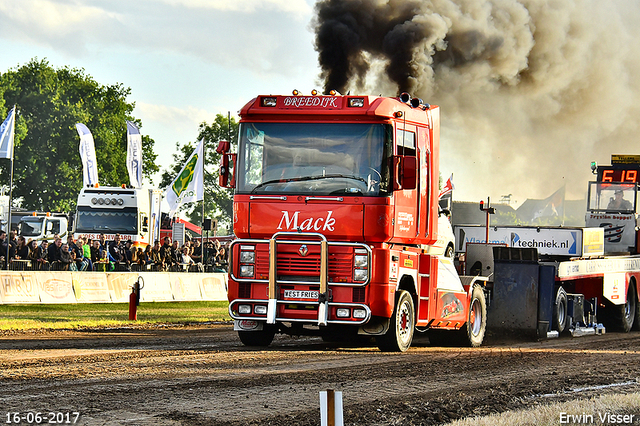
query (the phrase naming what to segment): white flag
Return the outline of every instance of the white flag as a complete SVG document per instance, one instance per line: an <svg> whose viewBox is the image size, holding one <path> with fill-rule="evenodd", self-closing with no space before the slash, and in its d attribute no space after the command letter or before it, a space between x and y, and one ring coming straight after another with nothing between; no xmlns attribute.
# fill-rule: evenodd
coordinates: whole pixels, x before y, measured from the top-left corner
<svg viewBox="0 0 640 426"><path fill-rule="evenodd" d="M0 158L13 159L14 136L15 132L15 105L9 113L7 117L0 127Z"/></svg>
<svg viewBox="0 0 640 426"><path fill-rule="evenodd" d="M204 195L203 157L204 151L204 139L201 142L191 155L177 177L166 190L166 199L169 205L170 211L169 216L173 217L178 208L185 203L199 201L203 199Z"/></svg>
<svg viewBox="0 0 640 426"><path fill-rule="evenodd" d="M76 126L80 139L80 145L79 149L81 158L83 165L83 187L91 186L95 186L98 182L97 160L96 157L94 141L90 131L83 123L77 123Z"/></svg>
<svg viewBox="0 0 640 426"><path fill-rule="evenodd" d="M142 138L139 129L133 122L127 121L127 139L128 143L127 154L127 167L131 186L135 188L142 188L142 167L143 163L142 154Z"/></svg>

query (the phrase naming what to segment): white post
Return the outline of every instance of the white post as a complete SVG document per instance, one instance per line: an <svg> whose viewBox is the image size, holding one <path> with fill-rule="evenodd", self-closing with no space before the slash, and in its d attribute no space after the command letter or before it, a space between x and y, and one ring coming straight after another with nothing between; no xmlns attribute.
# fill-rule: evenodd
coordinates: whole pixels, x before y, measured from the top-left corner
<svg viewBox="0 0 640 426"><path fill-rule="evenodd" d="M321 426L344 426L343 419L343 407L342 392L340 391L329 390L325 391L320 391L320 402L321 422Z"/></svg>

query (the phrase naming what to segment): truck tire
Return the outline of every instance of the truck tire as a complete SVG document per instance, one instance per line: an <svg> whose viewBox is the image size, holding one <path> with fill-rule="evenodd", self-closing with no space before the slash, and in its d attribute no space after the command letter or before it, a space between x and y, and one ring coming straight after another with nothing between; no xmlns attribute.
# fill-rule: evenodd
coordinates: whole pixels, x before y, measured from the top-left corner
<svg viewBox="0 0 640 426"><path fill-rule="evenodd" d="M276 328L272 326L265 325L263 330L255 331L238 331L238 335L241 341L245 346L249 346L264 347L269 346L272 342L275 336Z"/></svg>
<svg viewBox="0 0 640 426"><path fill-rule="evenodd" d="M454 248L451 244L447 246L445 252L445 257L452 258L454 258L455 253Z"/></svg>
<svg viewBox="0 0 640 426"><path fill-rule="evenodd" d="M566 292L563 287L559 287L556 294L555 302L553 307L552 320L552 330L557 330L559 334L563 333L565 329L567 324L568 314L568 301Z"/></svg>
<svg viewBox="0 0 640 426"><path fill-rule="evenodd" d="M635 292L635 286L630 282L627 294L627 299L625 303L626 304L613 306L615 323L616 327L621 331L626 333L630 331L634 322L636 311L637 302Z"/></svg>
<svg viewBox="0 0 640 426"><path fill-rule="evenodd" d="M393 315L390 322L389 330L383 335L376 338L377 344L380 350L385 351L402 352L406 351L410 347L413 337L415 326L415 313L413 300L410 294L406 291L402 290L397 294Z"/></svg>
<svg viewBox="0 0 640 426"><path fill-rule="evenodd" d="M478 347L482 344L486 330L486 317L487 313L486 298L483 290L481 286L475 285L472 292L471 300L469 306L467 321L465 325L460 331L461 342L466 346L473 347Z"/></svg>
<svg viewBox="0 0 640 426"><path fill-rule="evenodd" d="M636 331L640 331L640 303L638 303L638 296L637 287L634 283L633 287L634 291L635 311L635 316L633 324L631 328L631 330Z"/></svg>

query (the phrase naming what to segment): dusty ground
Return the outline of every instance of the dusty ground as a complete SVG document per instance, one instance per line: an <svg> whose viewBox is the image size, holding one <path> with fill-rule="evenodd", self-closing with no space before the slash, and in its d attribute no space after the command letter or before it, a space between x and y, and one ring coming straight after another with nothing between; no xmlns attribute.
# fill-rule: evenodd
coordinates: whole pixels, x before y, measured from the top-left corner
<svg viewBox="0 0 640 426"><path fill-rule="evenodd" d="M441 424L454 419L609 393L640 392L640 333L610 334L572 339L564 338L542 342L507 342L491 339L479 349L431 348L426 338L418 338L406 354L381 353L375 346L354 347L325 344L320 339L279 337L266 351L242 347L229 323L203 326L0 334L0 423L7 423L7 413L80 413L79 425L319 425L319 391L331 389L343 391L345 425L424 425Z"/></svg>

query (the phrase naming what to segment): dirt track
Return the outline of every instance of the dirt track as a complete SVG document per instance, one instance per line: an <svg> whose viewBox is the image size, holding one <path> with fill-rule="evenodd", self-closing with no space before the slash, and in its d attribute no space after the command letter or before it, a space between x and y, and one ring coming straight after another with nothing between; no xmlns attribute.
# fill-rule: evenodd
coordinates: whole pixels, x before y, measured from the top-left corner
<svg viewBox="0 0 640 426"><path fill-rule="evenodd" d="M397 425L440 424L456 418L492 413L555 401L590 397L594 394L640 392L640 333L564 338L542 342L490 342L477 349L437 348L429 346L428 339L418 337L409 351L402 354L382 353L374 346L354 347L325 344L319 339L278 337L266 351L243 348L229 324L206 326L28 333L0 335L0 422L6 423L7 412L34 413L80 412L79 425L319 425L319 391L330 389L343 391L346 425Z"/></svg>

